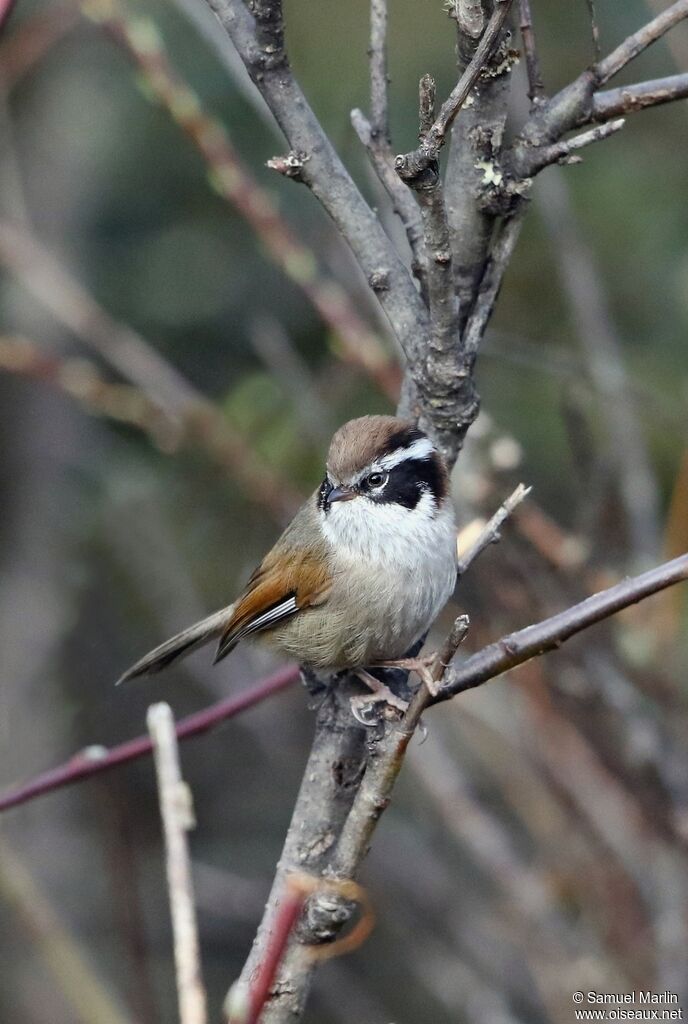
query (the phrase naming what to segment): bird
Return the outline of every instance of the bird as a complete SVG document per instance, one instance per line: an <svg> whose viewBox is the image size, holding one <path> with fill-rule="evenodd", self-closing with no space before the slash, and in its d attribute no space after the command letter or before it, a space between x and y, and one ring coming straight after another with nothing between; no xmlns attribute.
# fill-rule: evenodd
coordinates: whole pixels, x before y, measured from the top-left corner
<svg viewBox="0 0 688 1024"><path fill-rule="evenodd" d="M345 422L332 436L322 483L303 504L233 603L191 626L146 654L123 674L118 683L157 672L199 647L217 639L216 664L243 641L256 636L311 670L353 671L372 693L351 700L354 713L362 722L366 705L382 702L402 712L408 704L368 671L376 666L414 669L432 690L431 658L408 657L408 652L422 639L455 589L457 570L456 528L446 463L431 439L416 424L394 416L368 415Z"/></svg>

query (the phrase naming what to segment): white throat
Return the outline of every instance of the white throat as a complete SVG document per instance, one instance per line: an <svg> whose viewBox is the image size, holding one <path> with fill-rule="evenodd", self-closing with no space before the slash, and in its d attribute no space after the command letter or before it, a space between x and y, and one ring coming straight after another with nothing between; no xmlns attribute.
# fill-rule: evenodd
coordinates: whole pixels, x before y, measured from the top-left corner
<svg viewBox="0 0 688 1024"><path fill-rule="evenodd" d="M333 503L328 512L320 512L320 522L324 535L332 546L336 555L357 561L364 561L410 569L424 565L429 557L434 561L440 548L443 558L447 559L447 550L454 542L455 531L453 509L448 501L438 512L433 496L426 491L412 510L395 503L377 503L361 495L350 501Z"/></svg>

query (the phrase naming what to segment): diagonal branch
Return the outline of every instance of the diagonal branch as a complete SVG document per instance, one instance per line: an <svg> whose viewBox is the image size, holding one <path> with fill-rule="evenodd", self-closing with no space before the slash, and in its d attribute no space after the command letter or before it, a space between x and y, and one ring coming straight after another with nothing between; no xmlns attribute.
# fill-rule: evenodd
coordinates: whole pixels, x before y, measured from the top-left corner
<svg viewBox="0 0 688 1024"><path fill-rule="evenodd" d="M140 736L108 749L100 745L93 745L78 753L61 766L44 772L25 782L9 788L0 795L0 814L45 794L149 755L152 750L152 742L148 736ZM203 734L295 683L299 677L299 669L294 665L284 667L240 694L231 696L213 705L179 720L176 725L176 736L181 741Z"/></svg>
<svg viewBox="0 0 688 1024"><path fill-rule="evenodd" d="M544 621L511 634L470 657L462 666L448 670L436 700L443 701L457 694L480 685L533 658L558 648L574 635L634 604L677 583L688 580L688 553L638 576L627 579L615 586L594 595L567 610Z"/></svg>
<svg viewBox="0 0 688 1024"><path fill-rule="evenodd" d="M605 58L597 63L595 70L595 75L598 86L604 84L647 48L663 36L682 20L688 17L688 0L677 0L672 5L626 39Z"/></svg>

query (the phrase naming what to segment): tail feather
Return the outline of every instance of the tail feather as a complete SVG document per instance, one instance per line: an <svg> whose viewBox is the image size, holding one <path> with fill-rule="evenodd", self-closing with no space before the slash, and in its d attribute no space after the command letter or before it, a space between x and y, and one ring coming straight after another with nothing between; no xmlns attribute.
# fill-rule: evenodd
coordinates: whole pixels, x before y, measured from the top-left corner
<svg viewBox="0 0 688 1024"><path fill-rule="evenodd" d="M183 657L217 637L221 635L233 610L233 606L229 606L216 612L166 641L141 658L118 679L116 686L139 676L157 673L178 658Z"/></svg>

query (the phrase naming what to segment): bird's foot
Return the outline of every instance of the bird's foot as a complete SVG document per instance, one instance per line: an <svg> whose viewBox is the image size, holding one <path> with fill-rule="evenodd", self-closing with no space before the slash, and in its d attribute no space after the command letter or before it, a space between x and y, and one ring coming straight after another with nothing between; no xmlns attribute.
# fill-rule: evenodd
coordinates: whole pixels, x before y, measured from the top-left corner
<svg viewBox="0 0 688 1024"><path fill-rule="evenodd" d="M436 652L428 655L388 660L376 663L373 667L378 667L415 671L426 686L433 697L437 695L440 686L434 676L438 661Z"/></svg>
<svg viewBox="0 0 688 1024"><path fill-rule="evenodd" d="M366 717L366 709L370 709L377 704L384 704L390 709L394 709L402 713L408 709L408 703L394 693L383 683L371 674L362 669L356 669L355 674L372 692L368 695L355 696L351 698L351 706L354 717L362 724L367 727L378 724Z"/></svg>

